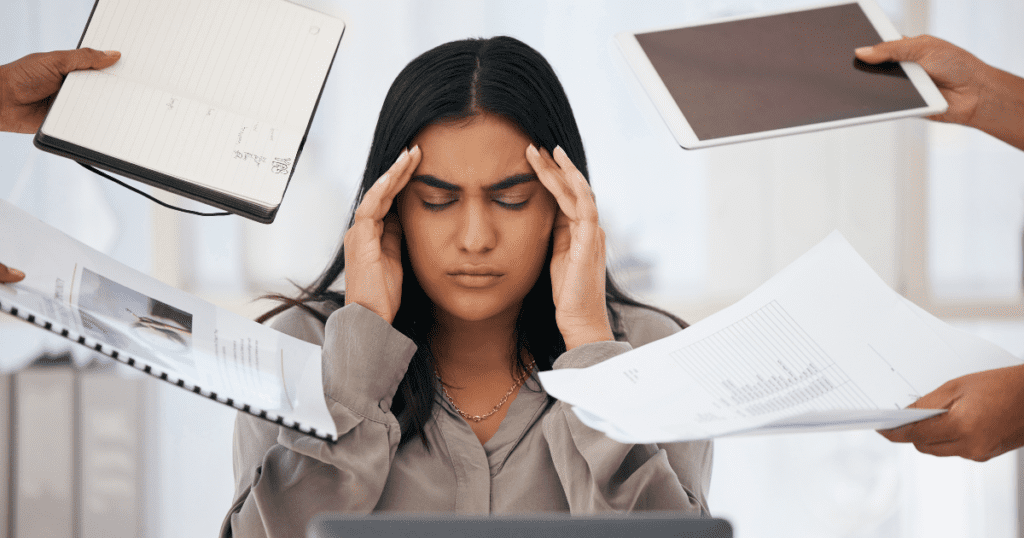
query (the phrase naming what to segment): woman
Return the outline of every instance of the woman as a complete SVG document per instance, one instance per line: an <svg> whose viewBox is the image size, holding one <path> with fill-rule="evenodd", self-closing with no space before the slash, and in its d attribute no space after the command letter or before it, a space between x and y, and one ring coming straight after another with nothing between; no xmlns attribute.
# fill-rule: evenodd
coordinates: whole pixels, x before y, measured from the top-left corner
<svg viewBox="0 0 1024 538"><path fill-rule="evenodd" d="M313 286L268 314L279 330L324 346L324 391L340 437L333 445L240 413L235 434L236 500L224 524L223 536L300 536L309 518L322 511L366 513L373 511L500 513L571 512L653 509L705 513L711 461L710 442L624 446L581 424L569 407L547 396L535 378L536 370L588 366L681 329L681 320L626 298L606 275L604 238L589 184L582 142L564 91L547 62L534 50L510 37L452 42L423 53L398 75L383 104L353 217L338 255ZM343 273L345 293L330 291Z"/></svg>

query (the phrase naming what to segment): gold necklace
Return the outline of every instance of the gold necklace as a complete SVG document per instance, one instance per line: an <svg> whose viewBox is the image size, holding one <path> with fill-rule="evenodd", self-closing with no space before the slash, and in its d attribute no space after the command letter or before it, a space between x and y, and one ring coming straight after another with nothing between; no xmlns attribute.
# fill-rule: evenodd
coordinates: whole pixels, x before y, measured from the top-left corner
<svg viewBox="0 0 1024 538"><path fill-rule="evenodd" d="M440 384L442 389L443 394L455 410L465 419L475 422L479 422L495 414L504 404L515 390L521 386L529 376L536 364L532 360L528 367L515 381L514 383L492 410L483 415L470 415L459 408L450 394L449 394L441 377L435 366L435 376Z"/></svg>

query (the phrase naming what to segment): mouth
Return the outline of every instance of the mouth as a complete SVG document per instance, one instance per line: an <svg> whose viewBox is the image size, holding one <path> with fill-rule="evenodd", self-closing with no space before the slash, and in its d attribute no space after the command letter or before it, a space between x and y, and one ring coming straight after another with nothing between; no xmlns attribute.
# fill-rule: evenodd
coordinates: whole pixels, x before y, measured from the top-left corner
<svg viewBox="0 0 1024 538"><path fill-rule="evenodd" d="M457 283L465 287L474 288L488 287L498 282L505 274L501 272L490 268L463 268L448 272L448 275Z"/></svg>

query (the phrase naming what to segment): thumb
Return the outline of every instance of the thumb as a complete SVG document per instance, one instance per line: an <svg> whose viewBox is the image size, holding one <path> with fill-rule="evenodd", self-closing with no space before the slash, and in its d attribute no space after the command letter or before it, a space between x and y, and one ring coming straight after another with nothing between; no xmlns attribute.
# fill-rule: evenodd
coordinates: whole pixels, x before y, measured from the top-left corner
<svg viewBox="0 0 1024 538"><path fill-rule="evenodd" d="M3 264L0 264L0 283L10 283L17 282L24 279L25 275L23 272L16 269L7 267Z"/></svg>
<svg viewBox="0 0 1024 538"><path fill-rule="evenodd" d="M867 63L874 64L886 62L916 61L920 60L923 52L917 45L917 38L905 38L895 41L883 42L873 46L860 47L854 50L857 58Z"/></svg>
<svg viewBox="0 0 1024 538"><path fill-rule="evenodd" d="M120 51L108 51L104 52L89 48L82 48L73 50L57 51L49 54L47 58L51 63L52 67L64 76L72 71L88 69L102 69L111 66L120 59Z"/></svg>

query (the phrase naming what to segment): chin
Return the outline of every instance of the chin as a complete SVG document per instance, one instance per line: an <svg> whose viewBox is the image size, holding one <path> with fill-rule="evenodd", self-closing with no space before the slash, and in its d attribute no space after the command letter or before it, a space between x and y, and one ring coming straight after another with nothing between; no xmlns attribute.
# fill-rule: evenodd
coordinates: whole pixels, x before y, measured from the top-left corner
<svg viewBox="0 0 1024 538"><path fill-rule="evenodd" d="M460 293L447 294L442 301L434 301L436 306L455 318L469 322L485 321L506 313L514 307L517 311L522 301L522 297L517 301L506 301L495 297L493 292L488 294Z"/></svg>

